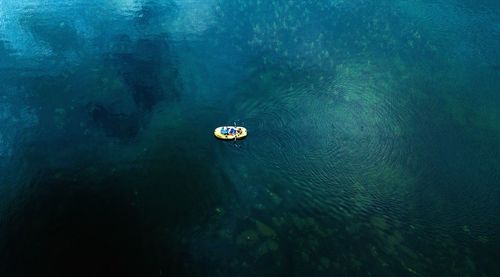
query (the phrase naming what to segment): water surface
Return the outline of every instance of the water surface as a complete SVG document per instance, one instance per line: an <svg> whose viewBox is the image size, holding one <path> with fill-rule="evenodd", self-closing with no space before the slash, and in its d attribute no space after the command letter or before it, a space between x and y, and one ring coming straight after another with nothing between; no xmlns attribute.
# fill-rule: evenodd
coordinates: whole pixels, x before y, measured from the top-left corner
<svg viewBox="0 0 500 277"><path fill-rule="evenodd" d="M25 1L1 0L0 7L0 273L4 276L29 276L37 274L96 276L136 275L225 276L496 276L500 271L500 99L500 6L497 1L415 1L275 1L173 0ZM213 128L236 121L249 129L248 139L235 143L213 139Z"/></svg>

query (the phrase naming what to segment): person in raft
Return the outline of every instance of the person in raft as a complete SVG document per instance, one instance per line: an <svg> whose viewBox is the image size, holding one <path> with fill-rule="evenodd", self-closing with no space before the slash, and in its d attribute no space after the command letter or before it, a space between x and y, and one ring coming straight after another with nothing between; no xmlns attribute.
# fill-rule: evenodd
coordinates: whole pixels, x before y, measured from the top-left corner
<svg viewBox="0 0 500 277"><path fill-rule="evenodd" d="M242 129L240 128L231 128L230 130L230 134L236 136L241 135L242 133Z"/></svg>
<svg viewBox="0 0 500 277"><path fill-rule="evenodd" d="M227 135L240 135L242 132L241 128L236 128L238 129L233 128L229 128L223 127L221 131L222 134Z"/></svg>
<svg viewBox="0 0 500 277"><path fill-rule="evenodd" d="M234 128L227 127L223 127L221 130L221 133L225 135L232 135L236 133L236 129L235 131Z"/></svg>

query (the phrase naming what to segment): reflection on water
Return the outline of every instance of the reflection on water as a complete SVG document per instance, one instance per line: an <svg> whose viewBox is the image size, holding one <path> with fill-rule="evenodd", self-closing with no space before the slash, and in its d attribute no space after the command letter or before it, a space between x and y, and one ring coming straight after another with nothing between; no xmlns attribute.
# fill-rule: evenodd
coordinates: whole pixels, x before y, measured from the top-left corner
<svg viewBox="0 0 500 277"><path fill-rule="evenodd" d="M500 190L498 69L500 39L497 3L398 1L318 1L314 3L289 1L112 1L79 1L3 1L0 6L0 269L4 276L26 276L34 273L73 274L76 268L84 275L284 275L494 275L498 270ZM248 139L232 144L213 139L213 128L237 121L250 129Z"/></svg>

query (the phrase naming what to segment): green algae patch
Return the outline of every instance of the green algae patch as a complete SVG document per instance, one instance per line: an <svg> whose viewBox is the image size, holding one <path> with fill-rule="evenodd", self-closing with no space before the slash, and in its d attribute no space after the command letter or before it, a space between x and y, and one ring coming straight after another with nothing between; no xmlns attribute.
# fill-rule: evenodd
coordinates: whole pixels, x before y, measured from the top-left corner
<svg viewBox="0 0 500 277"><path fill-rule="evenodd" d="M495 133L500 133L500 115L496 106L490 103L483 103L482 108L480 109L473 109L466 105L459 99L455 96L450 94L444 94L444 110L453 122L462 127L486 130Z"/></svg>
<svg viewBox="0 0 500 277"><path fill-rule="evenodd" d="M228 239L232 239L233 236L231 231L227 229L222 229L217 232L217 233L220 238Z"/></svg>
<svg viewBox="0 0 500 277"><path fill-rule="evenodd" d="M254 230L246 230L239 234L236 240L237 244L240 245L252 245L256 243L259 239L259 234Z"/></svg>
<svg viewBox="0 0 500 277"><path fill-rule="evenodd" d="M279 246L277 242L273 240L268 240L259 245L258 252L259 256L261 256L271 252L274 252L278 250Z"/></svg>
<svg viewBox="0 0 500 277"><path fill-rule="evenodd" d="M468 233L470 233L470 229L468 225L463 225L463 229L462 227L463 231L463 232Z"/></svg>
<svg viewBox="0 0 500 277"><path fill-rule="evenodd" d="M274 251L278 250L279 246L277 242L273 240L268 240L267 243L268 248L272 251Z"/></svg>
<svg viewBox="0 0 500 277"><path fill-rule="evenodd" d="M215 210L216 214L219 215L223 215L225 212L223 208L217 207Z"/></svg>
<svg viewBox="0 0 500 277"><path fill-rule="evenodd" d="M63 108L57 108L54 110L55 114L59 114L63 115L66 114L66 110Z"/></svg>
<svg viewBox="0 0 500 277"><path fill-rule="evenodd" d="M320 263L322 267L327 269L328 267L329 269L331 262L330 264L330 259L326 257L321 257L320 259Z"/></svg>
<svg viewBox="0 0 500 277"><path fill-rule="evenodd" d="M481 243L485 244L489 242L489 238L488 237L484 235L480 235L479 237L478 235L477 241L479 241Z"/></svg>
<svg viewBox="0 0 500 277"><path fill-rule="evenodd" d="M304 219L297 216L293 216L292 219L293 223L297 229L301 231L305 229L307 227L307 223Z"/></svg>
<svg viewBox="0 0 500 277"><path fill-rule="evenodd" d="M302 260L305 262L309 262L310 258L309 254L303 251L301 253Z"/></svg>
<svg viewBox="0 0 500 277"><path fill-rule="evenodd" d="M385 219L381 217L377 216L372 216L370 220L371 224L378 229L383 230L388 230L389 228L389 226Z"/></svg>
<svg viewBox="0 0 500 277"><path fill-rule="evenodd" d="M275 237L277 236L275 231L272 228L260 221L256 220L256 223L257 229L262 236L267 237Z"/></svg>
<svg viewBox="0 0 500 277"><path fill-rule="evenodd" d="M468 120L468 115L466 109L462 106L458 100L450 97L446 99L447 101L445 105L445 109L454 121L458 123L459 125L464 126L467 124Z"/></svg>
<svg viewBox="0 0 500 277"><path fill-rule="evenodd" d="M271 192L269 192L269 196L270 196L274 204L279 205L281 204L282 200L282 198L275 193Z"/></svg>
<svg viewBox="0 0 500 277"><path fill-rule="evenodd" d="M63 108L56 108L54 111L54 115L53 120L56 127L60 129L64 127L65 125L66 117L67 113L65 109Z"/></svg>
<svg viewBox="0 0 500 277"><path fill-rule="evenodd" d="M279 217L273 217L272 220L274 225L278 226L278 227L283 225L285 223L285 219L281 216Z"/></svg>

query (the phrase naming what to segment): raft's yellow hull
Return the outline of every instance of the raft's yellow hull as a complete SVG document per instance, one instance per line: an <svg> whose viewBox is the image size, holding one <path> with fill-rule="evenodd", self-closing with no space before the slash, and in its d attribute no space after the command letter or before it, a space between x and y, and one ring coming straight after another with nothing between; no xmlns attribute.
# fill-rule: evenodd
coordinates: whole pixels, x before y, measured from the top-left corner
<svg viewBox="0 0 500 277"><path fill-rule="evenodd" d="M238 127L230 126L222 126L215 129L214 134L218 139L227 140L242 139L246 137L248 133L246 128L237 126ZM228 134L226 135L221 133L222 128L224 128L224 127L228 128L228 127L232 128L236 128L236 129L240 128L242 132L240 134L232 135Z"/></svg>

